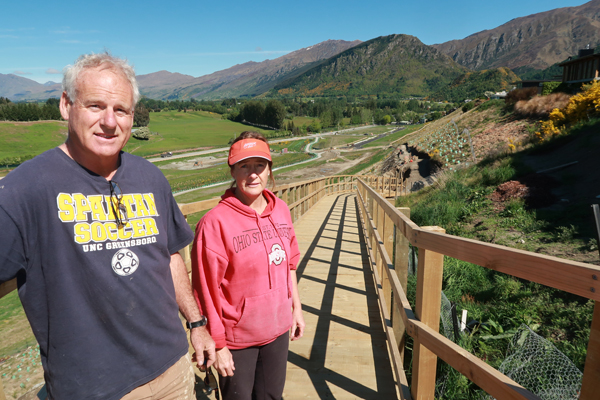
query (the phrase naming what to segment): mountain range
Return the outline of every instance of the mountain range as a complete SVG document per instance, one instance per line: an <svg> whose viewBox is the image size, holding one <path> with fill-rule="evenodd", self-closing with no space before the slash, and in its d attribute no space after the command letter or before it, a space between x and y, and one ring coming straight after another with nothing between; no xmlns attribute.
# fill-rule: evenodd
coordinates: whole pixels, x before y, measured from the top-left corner
<svg viewBox="0 0 600 400"><path fill-rule="evenodd" d="M489 68L506 67L513 69L520 67L528 67L539 70L544 69L573 55L577 55L578 51L588 45L595 46L600 45L600 0L593 0L580 6L560 8L519 18L514 19L496 28L479 32L460 40L454 40L432 46L448 55L456 62L472 70L480 70Z"/></svg>
<svg viewBox="0 0 600 400"><path fill-rule="evenodd" d="M149 98L162 99L216 99L236 97L309 95L324 96L347 94L364 95L392 94L402 96L420 96L444 92L444 88L460 82L473 71L498 70L498 76L507 74L499 67L507 67L516 71L542 70L576 54L587 45L600 46L600 0L593 0L580 6L560 8L515 19L493 29L479 32L462 39L429 46L410 35L393 35L377 38L364 42L359 41L329 40L288 54L273 60L240 64L227 69L199 77L164 71L137 76L141 93ZM7 97L14 101L25 100L39 100L60 96L60 85L53 82L43 84L12 74L0 74L0 96Z"/></svg>
<svg viewBox="0 0 600 400"><path fill-rule="evenodd" d="M449 57L433 47L423 44L418 38L408 35L391 35L373 39L356 46L322 62L299 76L290 78L275 87L269 94L283 96L323 96L356 95L384 95L396 94L404 97L419 96L437 91L468 70L455 62Z"/></svg>
<svg viewBox="0 0 600 400"><path fill-rule="evenodd" d="M161 71L153 74L143 75L138 77L141 92L145 95L152 98L170 99L179 98L184 99L189 98L216 99L258 95L268 91L283 80L298 75L325 60L361 43L360 41L327 40L318 44L292 52L274 60L266 60L262 62L249 62L207 75L195 78L188 75L172 74L166 71Z"/></svg>

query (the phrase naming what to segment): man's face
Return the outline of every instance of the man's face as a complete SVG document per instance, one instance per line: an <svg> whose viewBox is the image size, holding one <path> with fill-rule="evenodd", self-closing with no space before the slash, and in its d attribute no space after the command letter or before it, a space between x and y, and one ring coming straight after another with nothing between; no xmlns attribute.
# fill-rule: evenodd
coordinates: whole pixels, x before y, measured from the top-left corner
<svg viewBox="0 0 600 400"><path fill-rule="evenodd" d="M130 84L124 75L113 69L94 68L85 70L81 73L77 81L77 99L72 104L64 92L61 99L60 108L63 119L68 120L69 130L68 146L71 156L79 163L97 173L96 166L101 166L117 161L119 152L123 148L130 136L133 122L133 94Z"/></svg>

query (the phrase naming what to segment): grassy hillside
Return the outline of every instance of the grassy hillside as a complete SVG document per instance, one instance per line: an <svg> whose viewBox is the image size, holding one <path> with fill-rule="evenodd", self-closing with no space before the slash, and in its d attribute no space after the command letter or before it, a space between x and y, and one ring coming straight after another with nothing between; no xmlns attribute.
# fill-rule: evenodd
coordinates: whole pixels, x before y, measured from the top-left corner
<svg viewBox="0 0 600 400"><path fill-rule="evenodd" d="M141 156L145 156L170 151L221 146L226 147L230 139L245 130L255 130L263 133L263 130L227 120L223 120L219 114L201 111L181 112L173 111L150 113L150 131L158 133L147 140L137 140L132 138L126 146L125 151Z"/></svg>
<svg viewBox="0 0 600 400"><path fill-rule="evenodd" d="M67 130L65 122L53 121L27 122L8 122L2 121L0 124L0 165L20 163L15 159L19 158L23 161L59 145L65 141Z"/></svg>
<svg viewBox="0 0 600 400"><path fill-rule="evenodd" d="M498 92L504 90L508 91L515 86L515 82L520 81L519 77L507 67L498 68L474 72L468 72L460 76L449 85L432 94L431 98L435 100L445 100L453 102L459 102L468 99L473 99L483 96L485 91Z"/></svg>
<svg viewBox="0 0 600 400"><path fill-rule="evenodd" d="M539 145L529 145L522 151L514 153L508 151L497 153L474 166L438 176L437 184L411 195L399 198L396 205L411 208L411 219L421 226L434 225L445 227L447 233L529 251L590 263L599 264L597 243L589 205L597 200L599 179L597 174L590 174L600 143L597 132L600 127L600 119L572 128L569 135L559 137ZM474 321L469 332L458 339L460 345L497 368L505 358L509 341L521 324L526 324L539 335L550 341L582 371L586 356L593 308L593 301L500 273L476 265L445 257L443 290L449 300L455 303L459 316L462 310L468 310L468 321ZM478 389L457 374L452 373L446 385L447 391L445 398L478 398ZM526 197L502 198L500 189L524 187L529 188ZM534 173L550 166L560 165L572 160L579 160L578 164L546 174ZM413 302L416 279L412 277L409 293Z"/></svg>

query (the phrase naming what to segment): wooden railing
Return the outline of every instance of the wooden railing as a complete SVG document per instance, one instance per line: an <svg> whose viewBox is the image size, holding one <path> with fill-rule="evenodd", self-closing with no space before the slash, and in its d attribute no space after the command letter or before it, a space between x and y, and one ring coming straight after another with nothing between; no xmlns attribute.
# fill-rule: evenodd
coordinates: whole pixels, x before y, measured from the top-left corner
<svg viewBox="0 0 600 400"><path fill-rule="evenodd" d="M288 204L293 222L297 221L313 206L326 195L341 193L355 190L355 177L351 175L345 175L315 179L294 184L282 185L279 186L272 192ZM187 204L180 204L179 206L186 219L192 214L204 211L208 211L218 204L220 197L211 199ZM191 272L190 245L180 252L186 264L187 270Z"/></svg>
<svg viewBox="0 0 600 400"><path fill-rule="evenodd" d="M381 312L388 340L388 344L401 398L406 399L434 399L437 358L440 358L498 400L517 399L539 399L538 397L439 333L440 309L444 255L458 259L594 300L600 300L600 267L458 237L446 234L441 227L419 227L409 219L410 209L394 207L365 181L357 179L357 195L363 230L377 287ZM599 399L598 388L600 380L600 305L595 304L581 391L580 400ZM406 292L409 243L418 248L417 291L414 311L407 299ZM404 332L414 339L412 359L412 376L410 390L403 367L403 344Z"/></svg>

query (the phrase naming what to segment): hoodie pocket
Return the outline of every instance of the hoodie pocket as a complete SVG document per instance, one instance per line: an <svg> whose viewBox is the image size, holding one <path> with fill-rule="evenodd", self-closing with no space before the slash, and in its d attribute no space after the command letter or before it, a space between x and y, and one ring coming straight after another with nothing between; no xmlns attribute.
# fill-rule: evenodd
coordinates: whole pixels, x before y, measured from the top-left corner
<svg viewBox="0 0 600 400"><path fill-rule="evenodd" d="M281 334L291 326L292 319L291 304L291 299L288 299L286 287L281 287L267 293L257 296L245 298L242 314L241 318L233 329L234 342L239 343L253 343L271 340Z"/></svg>

